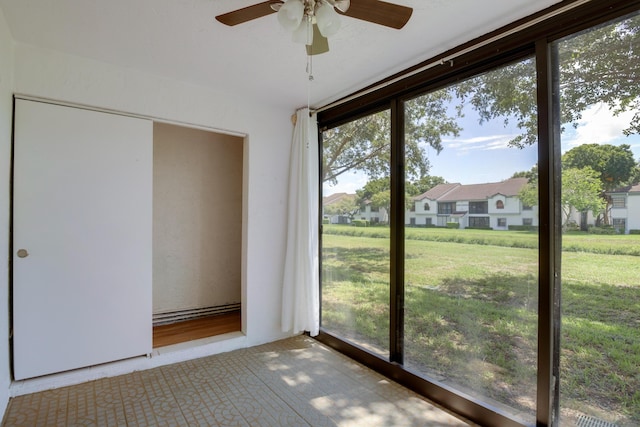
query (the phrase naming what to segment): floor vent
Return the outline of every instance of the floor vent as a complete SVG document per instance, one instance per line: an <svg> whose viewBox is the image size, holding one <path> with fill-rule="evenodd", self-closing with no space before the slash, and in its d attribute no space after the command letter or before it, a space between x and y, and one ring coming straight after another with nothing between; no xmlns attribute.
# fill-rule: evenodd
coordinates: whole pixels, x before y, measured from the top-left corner
<svg viewBox="0 0 640 427"><path fill-rule="evenodd" d="M219 306L180 310L153 314L153 326L168 324L200 318L215 315L228 313L238 311L242 308L240 303L236 303Z"/></svg>
<svg viewBox="0 0 640 427"><path fill-rule="evenodd" d="M619 427L615 424L592 417L585 415L579 415L577 422L577 427Z"/></svg>

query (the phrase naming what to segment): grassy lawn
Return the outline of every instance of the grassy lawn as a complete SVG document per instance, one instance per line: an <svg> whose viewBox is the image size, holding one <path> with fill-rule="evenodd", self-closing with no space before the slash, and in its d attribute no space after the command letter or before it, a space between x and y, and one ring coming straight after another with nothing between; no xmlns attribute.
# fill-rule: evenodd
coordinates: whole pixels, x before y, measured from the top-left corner
<svg viewBox="0 0 640 427"><path fill-rule="evenodd" d="M490 398L521 411L529 412L535 406L537 313L537 237L536 233L474 230L407 229L405 268L405 364L412 369L457 386L473 394ZM561 366L562 405L589 413L614 414L614 420L622 424L637 425L640 420L640 257L632 255L640 249L640 236L611 236L563 235L563 247L571 249L562 255L563 299ZM323 237L323 327L384 352L388 344L389 270L388 229L341 227L348 235L329 234L342 229L325 226Z"/></svg>
<svg viewBox="0 0 640 427"><path fill-rule="evenodd" d="M489 245L519 248L537 248L538 236L536 232L514 231L498 231L488 230L429 228L405 228L405 236L407 240L417 240L458 243L466 243L478 245ZM595 235L583 233L572 233L563 235L563 252L583 252L603 254L640 256L640 235ZM385 227L370 227L364 228L339 225L324 225L323 235L332 234L347 235L357 237L366 237L389 238L389 229Z"/></svg>

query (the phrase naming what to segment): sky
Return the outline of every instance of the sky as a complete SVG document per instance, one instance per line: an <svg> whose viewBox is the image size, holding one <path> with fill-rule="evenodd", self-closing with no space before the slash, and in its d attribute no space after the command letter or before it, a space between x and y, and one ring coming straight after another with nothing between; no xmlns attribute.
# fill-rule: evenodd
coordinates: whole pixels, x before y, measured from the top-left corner
<svg viewBox="0 0 640 427"><path fill-rule="evenodd" d="M510 178L515 172L530 170L537 162L537 147L533 146L522 149L512 148L507 145L509 140L521 133L515 124L510 124L506 127L501 119L479 125L475 113L468 110L459 122L464 129L457 138L443 137L443 150L438 154L431 147L427 148L427 153L431 166L430 175L443 177L447 182L456 182L464 184L495 182ZM614 116L607 106L596 104L584 111L576 129L570 125L566 126L562 136L562 153L581 144L593 143L617 145L622 144L630 144L635 160L640 160L640 135L634 135L627 137L622 132L629 124L633 116L633 111ZM367 176L361 172L353 173L348 172L338 177L338 184L334 186L324 185L323 196L341 192L352 193L364 186L368 180Z"/></svg>

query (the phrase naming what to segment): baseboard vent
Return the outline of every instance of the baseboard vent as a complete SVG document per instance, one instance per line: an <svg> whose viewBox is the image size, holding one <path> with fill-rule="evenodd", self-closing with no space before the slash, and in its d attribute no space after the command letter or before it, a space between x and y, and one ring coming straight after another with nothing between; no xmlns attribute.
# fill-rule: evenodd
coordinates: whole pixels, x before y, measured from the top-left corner
<svg viewBox="0 0 640 427"><path fill-rule="evenodd" d="M189 309L168 312L154 313L153 316L153 326L156 326L190 320L215 315L228 313L238 311L241 309L241 303L234 303L218 306Z"/></svg>
<svg viewBox="0 0 640 427"><path fill-rule="evenodd" d="M619 427L615 424L592 417L585 415L579 415L577 422L577 427Z"/></svg>

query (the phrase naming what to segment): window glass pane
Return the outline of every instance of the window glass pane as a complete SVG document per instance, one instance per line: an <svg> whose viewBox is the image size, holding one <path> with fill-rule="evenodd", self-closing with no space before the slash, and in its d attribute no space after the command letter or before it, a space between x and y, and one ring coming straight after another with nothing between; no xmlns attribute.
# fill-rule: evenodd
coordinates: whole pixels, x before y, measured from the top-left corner
<svg viewBox="0 0 640 427"><path fill-rule="evenodd" d="M413 226L405 229L405 365L429 379L454 388L502 410L528 424L535 423L537 346L538 249L537 178L537 108L535 102L535 64L533 59L526 59L441 90L423 95L405 103L405 144L407 179L407 208L405 223ZM429 211L420 208L427 204L431 207Z"/></svg>
<svg viewBox="0 0 640 427"><path fill-rule="evenodd" d="M321 327L325 330L382 356L388 357L389 330L390 242L389 238L390 186L389 172L390 152L390 111L383 111L322 132L323 223L322 244L321 303Z"/></svg>
<svg viewBox="0 0 640 427"><path fill-rule="evenodd" d="M559 129L562 155L562 198L563 218L561 273L560 411L562 426L604 425L640 426L640 251L640 190L637 160L640 156L640 15L634 15L563 40L555 44L558 60L560 104L562 123Z"/></svg>

